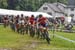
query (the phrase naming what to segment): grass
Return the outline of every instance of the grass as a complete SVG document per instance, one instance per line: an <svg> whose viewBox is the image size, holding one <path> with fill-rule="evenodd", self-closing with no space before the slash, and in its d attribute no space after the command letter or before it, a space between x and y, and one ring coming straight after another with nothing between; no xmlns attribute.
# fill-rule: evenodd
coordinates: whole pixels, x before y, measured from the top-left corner
<svg viewBox="0 0 75 50"><path fill-rule="evenodd" d="M66 38L68 38L75 41L75 33L71 33L61 32L56 32L56 34L60 35Z"/></svg>
<svg viewBox="0 0 75 50"><path fill-rule="evenodd" d="M29 50L38 50L49 49L47 48L51 49L56 48L62 48L60 49L66 48L70 48L68 49L73 48L75 47L75 43L72 43L65 40L59 39L61 38L54 37L54 39L51 35L51 43L52 44L48 45L45 40L37 39L36 37L34 38L29 37L31 36L24 34L26 35L22 35L12 31L9 27L5 28L1 25L0 28L0 48L12 48L14 50L26 50L24 49ZM75 34L66 33L62 32L56 32L56 34L58 34L67 38L75 40L74 38L75 38L74 35L75 37ZM50 33L52 34L51 30Z"/></svg>
<svg viewBox="0 0 75 50"><path fill-rule="evenodd" d="M75 41L75 33L74 33L62 32L59 31L54 33L57 34L66 38L68 38ZM73 26L73 30L75 30L75 26Z"/></svg>
<svg viewBox="0 0 75 50"><path fill-rule="evenodd" d="M18 47L24 44L25 44L29 43L27 41L30 39L32 39L26 35L24 35L24 36L12 31L10 28L3 28L1 25L0 28L0 47ZM25 42L27 43L24 43Z"/></svg>
<svg viewBox="0 0 75 50"><path fill-rule="evenodd" d="M74 31L75 30L75 26L73 26Z"/></svg>

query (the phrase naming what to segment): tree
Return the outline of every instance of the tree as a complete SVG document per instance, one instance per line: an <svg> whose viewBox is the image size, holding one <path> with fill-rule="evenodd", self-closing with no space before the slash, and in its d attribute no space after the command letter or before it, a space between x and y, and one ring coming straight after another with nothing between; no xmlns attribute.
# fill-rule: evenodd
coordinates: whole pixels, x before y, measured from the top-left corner
<svg viewBox="0 0 75 50"><path fill-rule="evenodd" d="M0 0L0 8L7 8L7 0Z"/></svg>
<svg viewBox="0 0 75 50"><path fill-rule="evenodd" d="M23 10L27 11L25 10L30 11L37 11L45 2L48 3L59 2L67 4L67 0L0 0L0 8L15 9L16 10Z"/></svg>
<svg viewBox="0 0 75 50"><path fill-rule="evenodd" d="M7 0L8 5L8 9L15 9L17 2L16 4L16 0Z"/></svg>

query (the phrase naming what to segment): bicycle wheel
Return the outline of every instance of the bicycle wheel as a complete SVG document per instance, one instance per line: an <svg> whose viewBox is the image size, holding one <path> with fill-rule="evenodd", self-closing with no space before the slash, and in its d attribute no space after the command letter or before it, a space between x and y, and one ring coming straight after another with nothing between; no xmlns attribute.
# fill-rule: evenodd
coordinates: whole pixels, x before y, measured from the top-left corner
<svg viewBox="0 0 75 50"><path fill-rule="evenodd" d="M50 39L48 33L49 32L44 32L44 36L48 44L50 44Z"/></svg>
<svg viewBox="0 0 75 50"><path fill-rule="evenodd" d="M30 30L30 36L33 37L35 36L35 28L31 27Z"/></svg>

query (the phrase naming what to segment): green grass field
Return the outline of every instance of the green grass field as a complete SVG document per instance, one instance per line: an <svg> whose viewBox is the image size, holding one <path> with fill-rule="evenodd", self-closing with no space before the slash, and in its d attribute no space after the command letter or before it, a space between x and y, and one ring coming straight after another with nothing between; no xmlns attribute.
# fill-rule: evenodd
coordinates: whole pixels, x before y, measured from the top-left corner
<svg viewBox="0 0 75 50"><path fill-rule="evenodd" d="M59 49L63 50L75 50L74 47L75 49L75 43L70 42L66 40L64 40L55 36L54 39L52 35L50 36L51 38L51 43L52 44L48 45L45 40L37 39L36 37L34 38L29 37L31 36L24 34L26 35L22 35L12 31L9 27L5 28L1 25L0 26L0 48L7 48L7 49L11 48L13 50L61 50ZM57 34L64 37L75 41L75 34L73 33L57 32L54 33ZM52 32L51 31L48 33L53 34L53 32ZM68 49L66 49L66 48L67 48Z"/></svg>

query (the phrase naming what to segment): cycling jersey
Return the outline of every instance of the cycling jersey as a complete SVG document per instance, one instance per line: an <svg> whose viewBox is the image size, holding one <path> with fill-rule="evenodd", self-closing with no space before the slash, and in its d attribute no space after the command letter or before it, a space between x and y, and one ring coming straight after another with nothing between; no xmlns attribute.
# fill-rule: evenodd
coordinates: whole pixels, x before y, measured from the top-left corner
<svg viewBox="0 0 75 50"><path fill-rule="evenodd" d="M46 27L46 23L47 25L46 20L48 19L44 17L40 17L42 18L39 18L38 22L40 22L38 23L44 27Z"/></svg>
<svg viewBox="0 0 75 50"><path fill-rule="evenodd" d="M34 24L35 20L35 18L33 17L31 17L30 16L29 21L31 25Z"/></svg>

